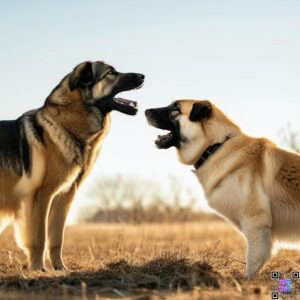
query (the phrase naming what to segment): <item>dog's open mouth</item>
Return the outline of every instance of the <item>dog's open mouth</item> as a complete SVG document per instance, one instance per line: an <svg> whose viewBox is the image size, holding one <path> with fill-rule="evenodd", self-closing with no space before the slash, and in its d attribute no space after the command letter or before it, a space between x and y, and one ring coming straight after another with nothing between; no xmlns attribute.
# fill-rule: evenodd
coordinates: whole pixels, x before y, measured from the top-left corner
<svg viewBox="0 0 300 300"><path fill-rule="evenodd" d="M161 118L157 115L157 112L156 115L154 111L158 109L149 109L145 111L146 118L148 123L152 126L157 128L161 130L167 131L167 133L162 135L158 135L155 141L155 144L157 148L162 149L167 149L173 146L178 147L180 147L180 139L181 141L179 128L176 127L176 124L167 119Z"/></svg>
<svg viewBox="0 0 300 300"><path fill-rule="evenodd" d="M138 111L138 105L136 101L134 101L119 97L113 97L112 100L111 106L111 110L115 110L128 115L136 115ZM144 82L144 79L143 81L139 83L139 85L133 88L135 90L139 89L143 86ZM133 90L132 89L128 89L129 90ZM127 89L125 91L124 89L125 92Z"/></svg>
<svg viewBox="0 0 300 300"><path fill-rule="evenodd" d="M157 139L155 141L155 145L160 149L167 149L171 147L171 146L175 146L175 136L173 132L171 130L170 132L164 135L158 135Z"/></svg>
<svg viewBox="0 0 300 300"><path fill-rule="evenodd" d="M130 115L134 115L137 113L138 109L137 102L118 97L112 99L112 110L114 110Z"/></svg>
<svg viewBox="0 0 300 300"><path fill-rule="evenodd" d="M118 97L109 97L102 99L99 101L97 101L95 105L99 108L104 115L114 110L115 110L128 115L134 115L138 112L137 102Z"/></svg>

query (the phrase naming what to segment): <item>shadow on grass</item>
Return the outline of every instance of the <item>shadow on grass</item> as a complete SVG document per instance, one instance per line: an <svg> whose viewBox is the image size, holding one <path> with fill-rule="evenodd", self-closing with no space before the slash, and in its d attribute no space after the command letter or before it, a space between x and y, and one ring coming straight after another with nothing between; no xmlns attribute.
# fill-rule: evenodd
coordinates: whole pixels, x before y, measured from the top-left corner
<svg viewBox="0 0 300 300"><path fill-rule="evenodd" d="M222 276L213 269L209 263L205 262L197 262L182 258L160 257L140 265L132 264L124 260L120 260L109 264L98 270L94 270L78 272L71 272L64 275L42 276L36 279L16 276L4 278L0 279L0 290L19 292L25 293L27 292L40 294L49 292L50 294L61 295L81 295L84 293L89 294L110 295L115 293L115 296L123 296L131 294L142 294L146 291L156 290L161 291L175 292L179 288L182 290L191 290L196 286L207 287L215 289L220 289L219 281Z"/></svg>

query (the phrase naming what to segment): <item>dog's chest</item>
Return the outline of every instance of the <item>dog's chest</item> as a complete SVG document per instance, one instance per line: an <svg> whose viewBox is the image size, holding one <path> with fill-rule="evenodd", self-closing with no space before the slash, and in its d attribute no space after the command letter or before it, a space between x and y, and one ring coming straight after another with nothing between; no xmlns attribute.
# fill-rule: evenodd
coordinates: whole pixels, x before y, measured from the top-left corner
<svg viewBox="0 0 300 300"><path fill-rule="evenodd" d="M57 192L55 193L57 194L61 192L68 192L72 186L79 176L81 172L81 168L78 166L71 168L69 172L67 174L59 187Z"/></svg>
<svg viewBox="0 0 300 300"><path fill-rule="evenodd" d="M245 179L242 183L238 171L236 174L232 174L224 178L220 184L216 187L208 192L205 188L205 185L203 185L206 197L211 208L212 208L221 215L228 219L232 222L239 228L242 215L249 193L249 185Z"/></svg>

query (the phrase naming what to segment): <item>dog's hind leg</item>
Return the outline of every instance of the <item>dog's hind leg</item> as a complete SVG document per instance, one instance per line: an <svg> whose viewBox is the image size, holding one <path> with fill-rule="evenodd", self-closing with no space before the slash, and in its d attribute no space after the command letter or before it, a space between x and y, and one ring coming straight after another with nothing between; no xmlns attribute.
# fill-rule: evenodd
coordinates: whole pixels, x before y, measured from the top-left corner
<svg viewBox="0 0 300 300"><path fill-rule="evenodd" d="M53 269L58 270L67 270L67 269L63 262L62 255L62 250L64 238L64 231L66 218L73 199L77 189L77 184L75 183L70 189L70 190L64 193L61 193L55 197L52 203L50 210L48 222L48 250L49 256Z"/></svg>

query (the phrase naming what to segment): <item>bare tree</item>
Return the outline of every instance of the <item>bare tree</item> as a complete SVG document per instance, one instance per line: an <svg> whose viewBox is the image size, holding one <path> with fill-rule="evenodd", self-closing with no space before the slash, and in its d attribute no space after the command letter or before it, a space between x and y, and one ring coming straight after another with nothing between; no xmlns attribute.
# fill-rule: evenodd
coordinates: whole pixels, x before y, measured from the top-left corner
<svg viewBox="0 0 300 300"><path fill-rule="evenodd" d="M287 146L287 147L296 152L300 153L300 136L299 131L296 130L292 128L293 127L289 124L284 128L283 128L279 131L279 135L281 139L283 145Z"/></svg>
<svg viewBox="0 0 300 300"><path fill-rule="evenodd" d="M143 222L181 221L187 221L197 217L199 214L195 209L196 198L189 188L185 187L179 179L175 177L170 177L168 181L163 184L156 180L152 179L145 179L134 176L117 175L115 176L99 178L91 189L90 196L93 200L93 210L90 210L89 216L85 216L86 221L103 222L115 222L117 221L138 223Z"/></svg>

